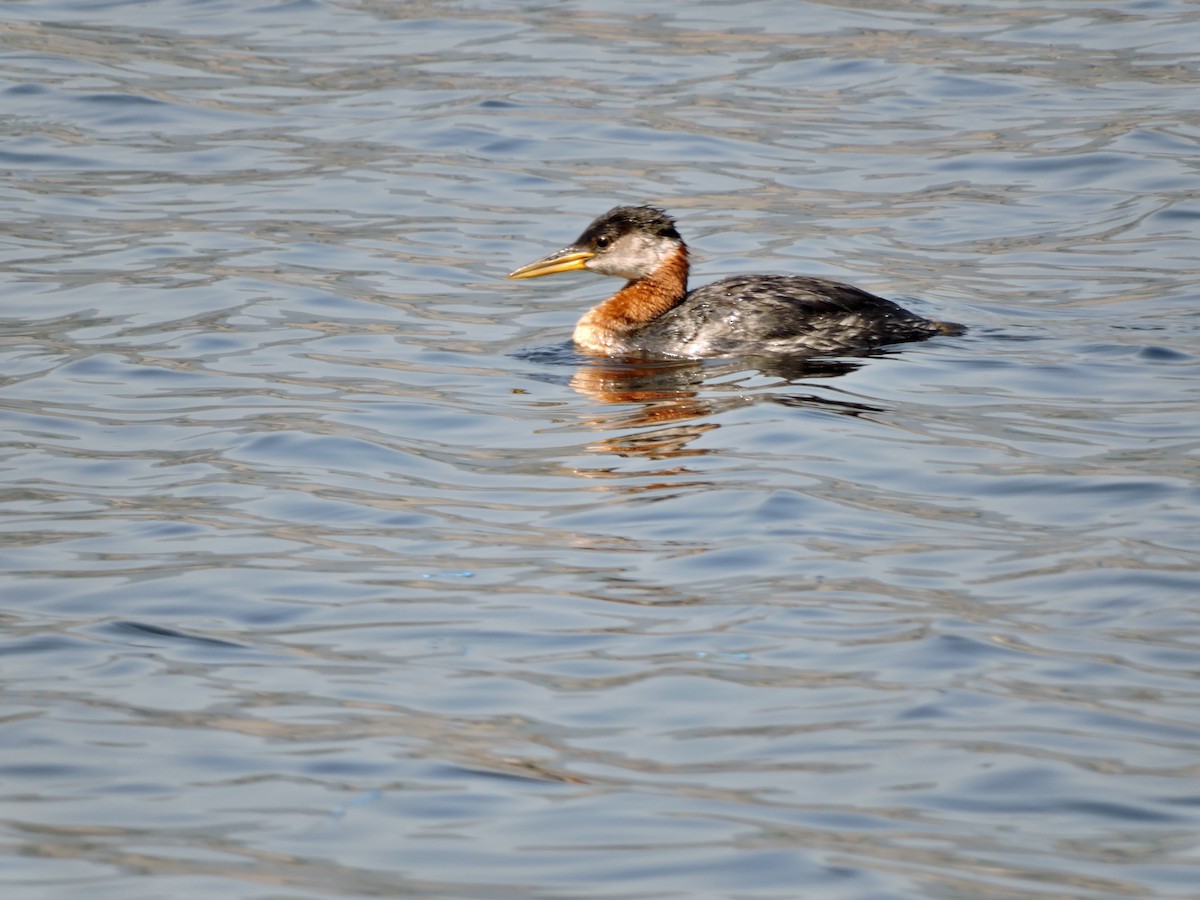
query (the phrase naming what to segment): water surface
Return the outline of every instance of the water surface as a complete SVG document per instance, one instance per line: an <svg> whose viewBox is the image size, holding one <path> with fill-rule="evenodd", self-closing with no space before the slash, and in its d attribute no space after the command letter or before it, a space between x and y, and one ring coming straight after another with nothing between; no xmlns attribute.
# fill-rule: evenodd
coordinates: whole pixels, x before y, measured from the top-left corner
<svg viewBox="0 0 1200 900"><path fill-rule="evenodd" d="M6 897L572 897L1068 898L1196 896L1200 861L1200 617L1198 142L1200 12L1190 3L1092 4L586 3L47 3L9 3L0 35L3 195L0 420L4 717L0 881ZM971 331L862 358L787 365L748 360L637 364L579 358L566 343L575 317L613 285L590 275L506 283L507 271L565 243L608 206L645 201L670 208L694 249L697 282L743 272L798 272L844 278Z"/></svg>

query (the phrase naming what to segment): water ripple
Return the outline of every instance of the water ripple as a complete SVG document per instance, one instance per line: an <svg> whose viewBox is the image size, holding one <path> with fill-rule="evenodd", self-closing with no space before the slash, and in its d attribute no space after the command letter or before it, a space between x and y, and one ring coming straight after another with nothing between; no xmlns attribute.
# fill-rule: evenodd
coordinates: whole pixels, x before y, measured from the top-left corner
<svg viewBox="0 0 1200 900"><path fill-rule="evenodd" d="M833 4L703 2L668 10L620 0L545 8L492 3L77 4L14 5L0 43L5 60L0 423L6 753L0 753L6 898L87 891L107 896L336 896L1189 897L1196 883L1197 615L1197 359L1195 12L1189 5L848 8ZM696 283L736 272L797 271L848 279L971 327L969 334L847 359L626 362L584 358L568 345L572 322L608 288L599 278L509 284L512 265L569 241L589 218L620 201L669 206L694 247Z"/></svg>

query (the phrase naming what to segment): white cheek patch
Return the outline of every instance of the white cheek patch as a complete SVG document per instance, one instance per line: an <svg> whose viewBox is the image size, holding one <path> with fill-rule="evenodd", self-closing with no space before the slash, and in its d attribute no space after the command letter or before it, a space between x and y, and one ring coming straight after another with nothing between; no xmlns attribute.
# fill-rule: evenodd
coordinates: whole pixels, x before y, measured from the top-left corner
<svg viewBox="0 0 1200 900"><path fill-rule="evenodd" d="M587 268L600 274L621 277L632 280L636 280L650 275L660 267L673 247L669 242L642 234L627 234L619 239L612 247L600 256L589 261Z"/></svg>

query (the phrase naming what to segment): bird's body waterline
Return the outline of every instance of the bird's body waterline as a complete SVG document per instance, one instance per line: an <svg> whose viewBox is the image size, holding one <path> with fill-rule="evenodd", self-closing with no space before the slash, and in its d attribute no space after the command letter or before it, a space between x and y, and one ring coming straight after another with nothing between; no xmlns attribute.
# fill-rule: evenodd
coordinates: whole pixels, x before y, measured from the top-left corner
<svg viewBox="0 0 1200 900"><path fill-rule="evenodd" d="M729 277L688 292L688 249L667 213L651 207L617 207L594 220L573 244L514 271L509 278L527 278L583 269L626 279L625 286L581 317L573 335L575 343L584 352L609 356L660 356L694 358L751 355L829 355L859 352L891 344L963 332L963 326L924 318L886 299L847 284L821 278L779 275L749 275Z"/></svg>

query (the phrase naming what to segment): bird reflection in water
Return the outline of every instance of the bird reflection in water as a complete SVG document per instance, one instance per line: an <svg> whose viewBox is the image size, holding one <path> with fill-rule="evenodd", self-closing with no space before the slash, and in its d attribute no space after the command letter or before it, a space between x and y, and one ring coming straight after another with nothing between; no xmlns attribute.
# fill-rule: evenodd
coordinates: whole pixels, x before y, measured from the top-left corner
<svg viewBox="0 0 1200 900"><path fill-rule="evenodd" d="M798 390L798 382L839 377L863 365L855 360L777 359L747 361L641 360L596 359L575 356L577 367L569 382L572 388L598 402L586 425L599 430L652 426L670 426L609 437L589 447L598 452L661 458L700 455L708 451L687 447L695 438L720 426L713 418L720 412L768 401L795 408L811 408L853 417L880 412L884 409L858 401ZM778 385L738 391L739 377L769 377L781 379Z"/></svg>

